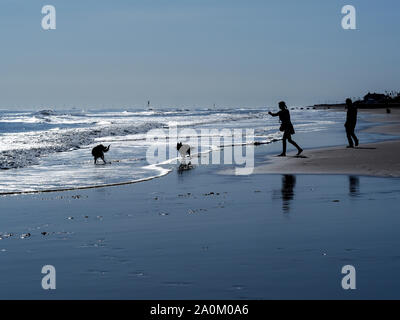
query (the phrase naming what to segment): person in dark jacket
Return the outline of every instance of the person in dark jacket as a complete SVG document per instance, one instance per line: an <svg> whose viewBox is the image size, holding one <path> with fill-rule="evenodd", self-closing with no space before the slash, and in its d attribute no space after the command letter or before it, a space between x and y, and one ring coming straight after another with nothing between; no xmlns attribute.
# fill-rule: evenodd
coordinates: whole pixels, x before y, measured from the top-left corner
<svg viewBox="0 0 400 320"><path fill-rule="evenodd" d="M359 141L356 135L355 134L355 130L357 122L357 112L358 114L357 106L353 104L352 100L347 98L346 102L347 112L346 122L345 123L346 133L349 145L348 144L347 148L354 148L354 146L358 146L359 145Z"/></svg>
<svg viewBox="0 0 400 320"><path fill-rule="evenodd" d="M293 141L291 137L295 132L294 128L291 122L290 114L285 102L281 101L279 104L280 111L276 113L269 112L270 115L274 117L279 116L279 117L281 124L280 131L284 132L282 141L283 147L283 152L278 156L282 156L282 157L286 156L287 141L297 148L298 152L297 155L299 156L303 151L303 149L297 145L298 144L294 141Z"/></svg>

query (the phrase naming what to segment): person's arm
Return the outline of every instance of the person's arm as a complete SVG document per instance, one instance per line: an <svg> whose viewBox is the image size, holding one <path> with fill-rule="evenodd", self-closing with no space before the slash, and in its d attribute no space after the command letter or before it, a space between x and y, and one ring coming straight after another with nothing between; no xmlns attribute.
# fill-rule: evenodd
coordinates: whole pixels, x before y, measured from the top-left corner
<svg viewBox="0 0 400 320"><path fill-rule="evenodd" d="M268 112L270 115L274 117L279 116L279 112L276 113Z"/></svg>

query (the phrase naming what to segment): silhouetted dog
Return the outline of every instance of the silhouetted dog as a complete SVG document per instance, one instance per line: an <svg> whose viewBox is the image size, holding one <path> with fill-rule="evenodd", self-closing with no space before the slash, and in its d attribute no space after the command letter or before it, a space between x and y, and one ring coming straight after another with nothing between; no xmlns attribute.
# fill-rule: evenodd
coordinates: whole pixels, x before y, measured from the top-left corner
<svg viewBox="0 0 400 320"><path fill-rule="evenodd" d="M107 147L106 147L101 144L97 146L92 149L92 154L94 158L94 164L96 164L98 158L101 158L106 165L106 162L104 158L104 153L108 152L110 147L110 145Z"/></svg>
<svg viewBox="0 0 400 320"><path fill-rule="evenodd" d="M186 144L182 144L180 141L178 144L177 142L177 149L183 158L187 157L185 156L187 155L191 156L191 150L190 146Z"/></svg>

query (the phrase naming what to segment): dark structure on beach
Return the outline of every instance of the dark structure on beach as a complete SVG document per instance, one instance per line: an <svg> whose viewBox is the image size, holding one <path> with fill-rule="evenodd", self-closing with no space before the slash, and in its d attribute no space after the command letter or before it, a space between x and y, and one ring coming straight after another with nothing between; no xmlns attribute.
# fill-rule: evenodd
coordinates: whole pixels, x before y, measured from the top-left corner
<svg viewBox="0 0 400 320"><path fill-rule="evenodd" d="M363 109L374 108L372 109L379 108L400 108L400 93L392 91L391 93L381 94L383 93L373 93L369 92L364 96L362 100L353 101L357 108ZM319 105L314 105L314 109L323 108L321 109L338 108L344 108L346 104L317 104Z"/></svg>
<svg viewBox="0 0 400 320"><path fill-rule="evenodd" d="M389 100L387 99L390 98L386 95L385 94L373 93L368 92L368 94L364 96L363 102L366 104L377 104L384 103Z"/></svg>

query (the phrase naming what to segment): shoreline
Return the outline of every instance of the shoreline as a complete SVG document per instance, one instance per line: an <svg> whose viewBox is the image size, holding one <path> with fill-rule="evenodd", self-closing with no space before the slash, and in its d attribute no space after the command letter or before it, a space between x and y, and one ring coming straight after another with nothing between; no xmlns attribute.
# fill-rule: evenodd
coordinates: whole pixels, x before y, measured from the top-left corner
<svg viewBox="0 0 400 320"><path fill-rule="evenodd" d="M171 173L171 169L169 171L160 175L145 178L136 180L107 184L103 184L90 186L74 187L69 188L51 189L35 190L29 191L1 192L0 195L1 196L24 195L50 193L64 192L85 190L105 188L113 187L130 185L153 180L156 179L161 178Z"/></svg>
<svg viewBox="0 0 400 320"><path fill-rule="evenodd" d="M354 149L361 152L361 156L343 147L338 146L309 149L304 151L301 157L297 157L289 156L285 158L280 158L274 157L269 154L264 156L267 162L255 166L253 174L338 174L396 178L400 176L400 169L397 165L400 161L400 152L393 152L390 150L400 150L400 109L392 110L392 114L387 114L385 110L381 109L364 109L359 111L362 114L375 115L365 120L371 123L371 126L361 131L370 133L383 134L393 137L382 142L378 142L366 144ZM54 189L0 192L0 196L13 196L35 194L40 194L87 190L123 186L149 181L163 177L172 172L168 170L162 174L136 180L96 185ZM384 152L384 157L392 158L389 162L390 169L386 169L383 163L374 161L377 159L383 159L377 155L376 149ZM235 174L229 169L223 169L217 173L224 174ZM260 146L271 143L258 142L253 145ZM392 140L395 135L399 136L399 140ZM331 109L332 112L339 112L339 109ZM326 158L328 154L330 158Z"/></svg>
<svg viewBox="0 0 400 320"><path fill-rule="evenodd" d="M390 139L380 142L366 144L353 150L363 150L363 155L367 156L361 164L361 168L353 166L351 159L360 159L356 157L346 149L340 146L336 146L325 148L318 148L305 150L301 157L297 157L289 156L285 158L280 158L274 157L269 154L265 156L267 162L260 165L256 165L253 174L338 174L367 176L378 177L400 177L400 168L397 167L397 163L400 163L400 152L393 153L389 150L400 150L400 110L392 110L392 114L386 114L386 111L382 109L362 109L359 114L377 115L366 120L371 123L370 127L361 131L364 132L383 134L390 136L399 136L399 140ZM0 192L0 197L36 194L57 193L72 191L78 191L122 186L136 184L164 177L173 171L168 170L160 175L153 176L136 180L96 185L54 189ZM386 156L395 156L392 161L390 170L386 170L382 163L377 164L375 156L371 156L366 150L370 153L374 150L381 150L382 149ZM224 174L235 174L229 169L223 169L217 173ZM272 143L270 142L266 143L260 142L253 145L260 146ZM339 109L331 109L332 112L339 112ZM325 159L327 154L332 155L329 159ZM371 169L368 164L373 164Z"/></svg>

